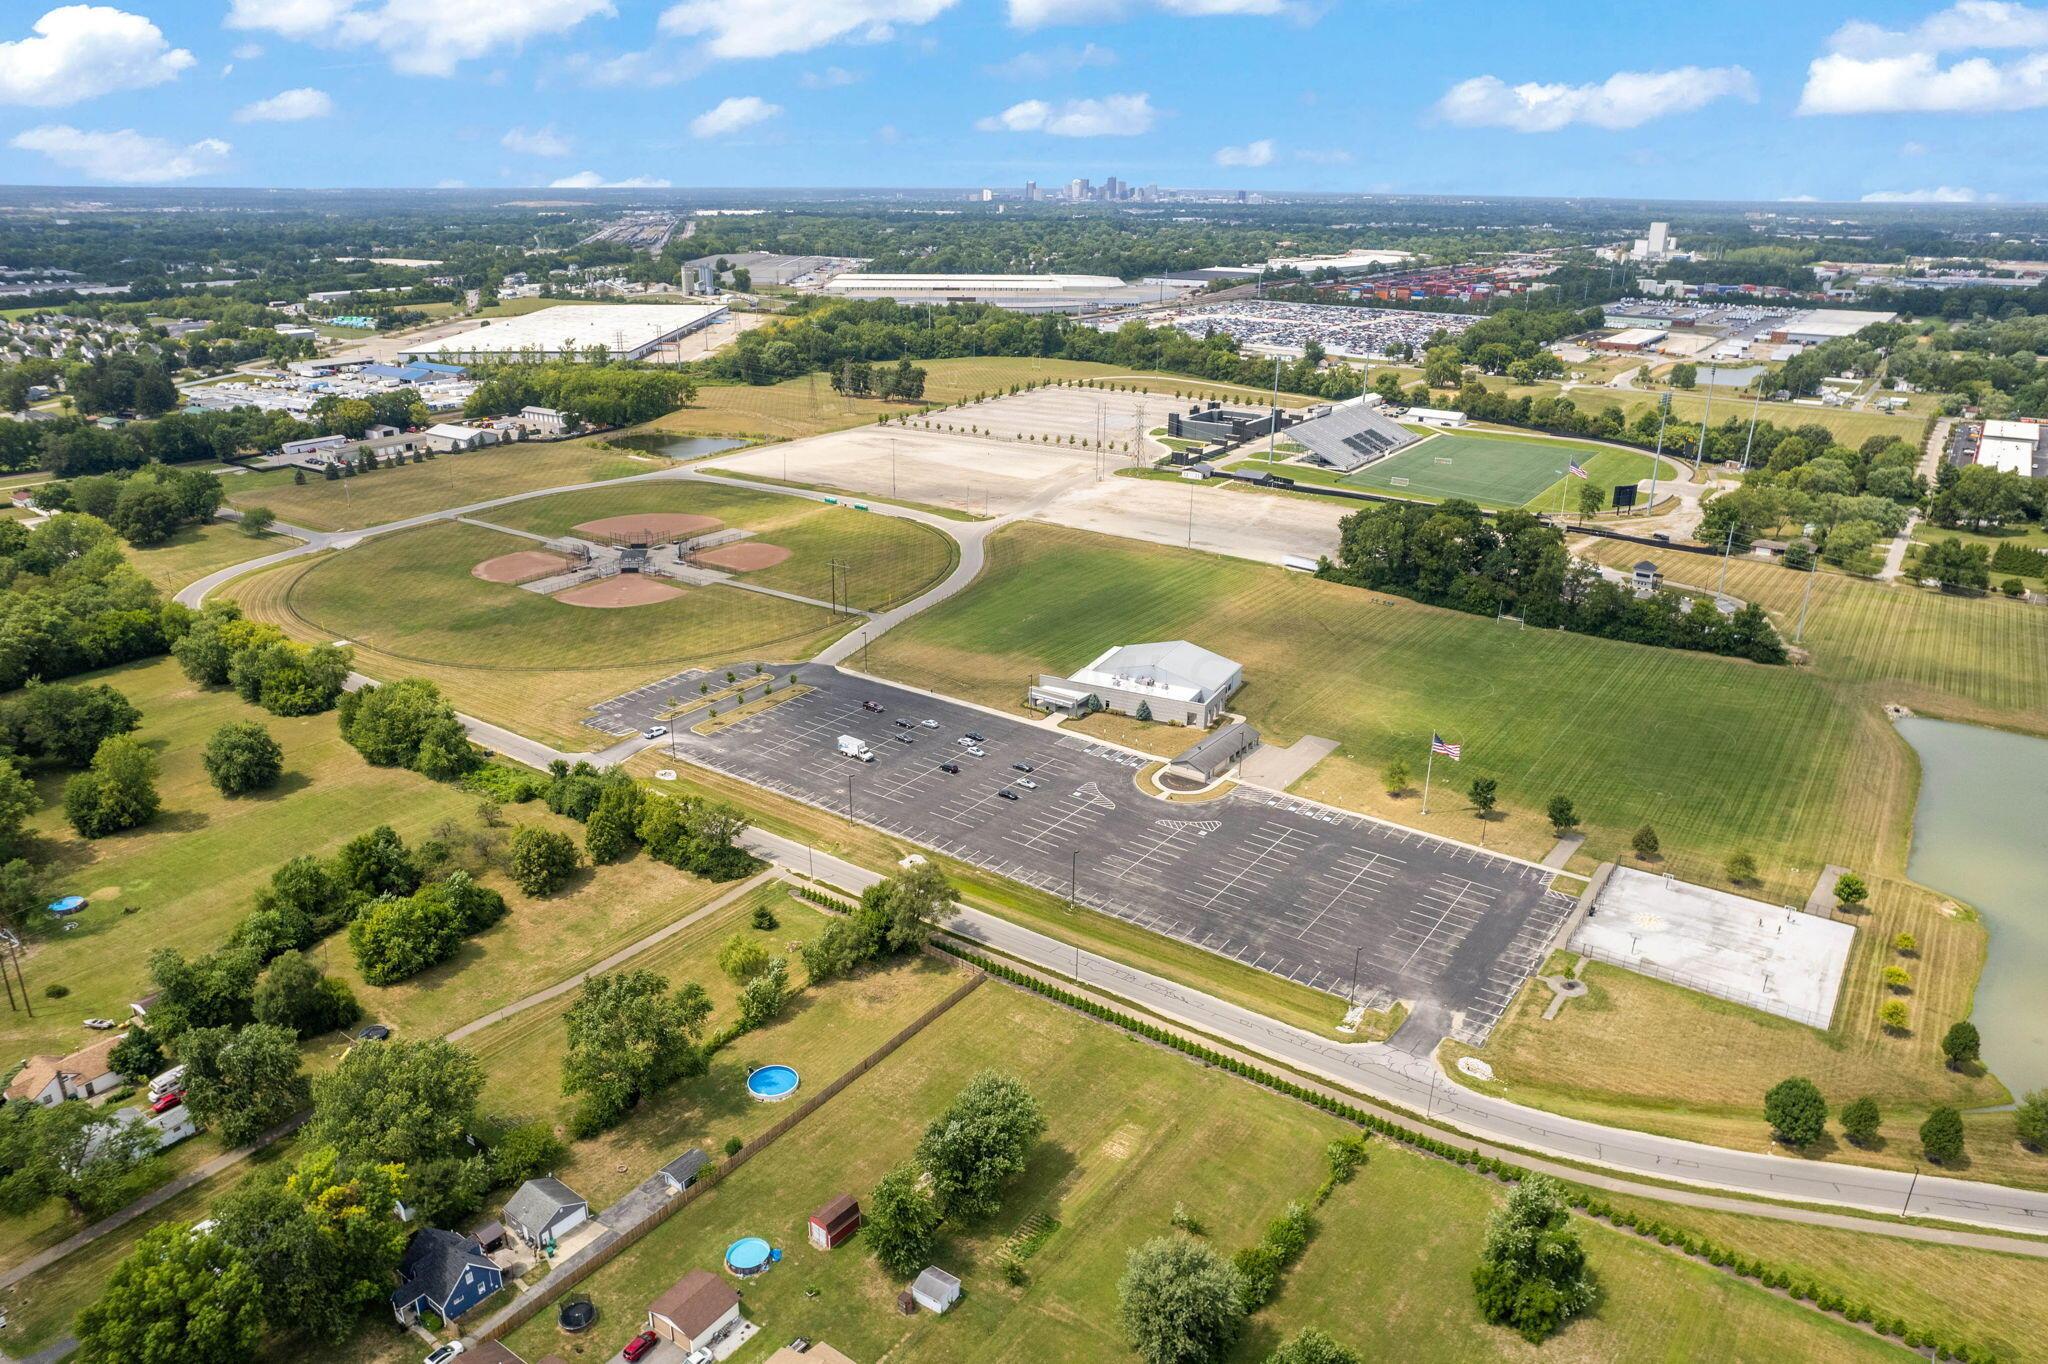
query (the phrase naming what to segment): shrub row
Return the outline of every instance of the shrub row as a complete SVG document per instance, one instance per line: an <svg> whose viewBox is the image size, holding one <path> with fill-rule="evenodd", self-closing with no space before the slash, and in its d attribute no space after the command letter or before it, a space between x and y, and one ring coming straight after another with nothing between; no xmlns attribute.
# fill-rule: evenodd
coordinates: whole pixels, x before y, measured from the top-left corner
<svg viewBox="0 0 2048 1364"><path fill-rule="evenodd" d="M1513 1184L1528 1172L1515 1164L1443 1141L1188 1039L1158 1025L1112 1009L1086 997L938 938L935 945L990 975L1324 1111L1386 1139ZM1699 1234L1686 1232L1574 1190L1569 1200L1574 1209L1674 1247L1734 1274L1860 1324L1914 1348L1930 1351L1934 1358L1974 1364L1998 1364L1997 1353L1917 1325L1829 1287L1806 1275L1791 1272L1745 1255Z"/></svg>

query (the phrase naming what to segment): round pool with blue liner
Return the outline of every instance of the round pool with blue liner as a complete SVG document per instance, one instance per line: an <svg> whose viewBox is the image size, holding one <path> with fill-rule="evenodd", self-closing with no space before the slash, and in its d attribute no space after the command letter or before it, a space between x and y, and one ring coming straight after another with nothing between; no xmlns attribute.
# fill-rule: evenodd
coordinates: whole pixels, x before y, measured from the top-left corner
<svg viewBox="0 0 2048 1364"><path fill-rule="evenodd" d="M747 1084L750 1094L758 1100L775 1101L785 1099L796 1091L800 1083L799 1073L791 1066L776 1064L759 1068L750 1073Z"/></svg>
<svg viewBox="0 0 2048 1364"><path fill-rule="evenodd" d="M746 1237L732 1243L726 1252L725 1261L728 1271L738 1276L745 1277L764 1272L776 1257L767 1240L757 1237Z"/></svg>

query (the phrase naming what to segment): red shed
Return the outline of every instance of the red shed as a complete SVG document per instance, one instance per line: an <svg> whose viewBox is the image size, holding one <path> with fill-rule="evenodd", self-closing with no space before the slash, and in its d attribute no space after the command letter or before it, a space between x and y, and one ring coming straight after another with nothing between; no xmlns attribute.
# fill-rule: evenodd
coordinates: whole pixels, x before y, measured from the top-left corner
<svg viewBox="0 0 2048 1364"><path fill-rule="evenodd" d="M860 1228L863 1220L859 1204L850 1196L842 1194L835 1197L815 1211L810 1217L808 1234L811 1245L822 1250L833 1249L855 1234Z"/></svg>

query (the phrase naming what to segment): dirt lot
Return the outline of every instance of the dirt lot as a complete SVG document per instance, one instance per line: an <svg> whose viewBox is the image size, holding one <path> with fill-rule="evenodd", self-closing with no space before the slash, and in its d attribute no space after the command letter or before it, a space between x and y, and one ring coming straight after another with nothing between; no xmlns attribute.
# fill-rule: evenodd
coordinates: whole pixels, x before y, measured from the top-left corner
<svg viewBox="0 0 2048 1364"><path fill-rule="evenodd" d="M685 513L635 513L604 518L578 524L573 528L586 535L597 537L618 537L630 540L661 541L720 528L724 523L717 518Z"/></svg>
<svg viewBox="0 0 2048 1364"><path fill-rule="evenodd" d="M661 602L681 595L683 589L637 574L626 574L579 585L554 595L554 600L575 606L598 608L621 608Z"/></svg>
<svg viewBox="0 0 2048 1364"><path fill-rule="evenodd" d="M718 459L712 467L740 474L770 477L994 515L1014 511L1043 499L1051 488L1091 476L1101 462L1093 452L1016 442L1004 442L913 428L864 426Z"/></svg>
<svg viewBox="0 0 2048 1364"><path fill-rule="evenodd" d="M1142 435L1156 426L1164 426L1168 412L1187 407L1189 402L1167 394L1111 391L1103 389L1051 387L964 404L911 422L911 430L977 427L1002 439L1049 437L1064 444L1076 436L1087 447L1100 440L1113 449L1127 445L1133 452L1142 449Z"/></svg>
<svg viewBox="0 0 2048 1364"><path fill-rule="evenodd" d="M567 569L570 560L560 555L538 550L513 552L482 561L472 568L471 575L487 583L516 584L533 580Z"/></svg>
<svg viewBox="0 0 2048 1364"><path fill-rule="evenodd" d="M747 541L716 547L692 555L694 563L735 572L745 572L767 568L783 562L791 556L791 551L785 547L756 541Z"/></svg>

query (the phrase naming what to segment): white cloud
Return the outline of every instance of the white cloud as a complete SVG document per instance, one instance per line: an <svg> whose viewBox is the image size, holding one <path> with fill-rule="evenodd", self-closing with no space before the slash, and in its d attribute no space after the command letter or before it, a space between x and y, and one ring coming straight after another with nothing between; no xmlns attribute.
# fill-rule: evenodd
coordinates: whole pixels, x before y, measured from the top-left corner
<svg viewBox="0 0 2048 1364"><path fill-rule="evenodd" d="M689 129L696 138L711 138L725 136L775 117L782 112L782 107L752 95L740 97L729 97L692 120Z"/></svg>
<svg viewBox="0 0 2048 1364"><path fill-rule="evenodd" d="M1901 144L1898 154L1903 157L1917 157L1926 155L1929 151L1925 144L1916 140L1909 140Z"/></svg>
<svg viewBox="0 0 2048 1364"><path fill-rule="evenodd" d="M2048 50L2001 63L1982 57L1968 58L1944 67L1934 52L1916 52L1893 56L1858 57L1847 53L1828 54L1812 61L1797 112L1808 115L1853 114L1896 112L2008 112L2048 106Z"/></svg>
<svg viewBox="0 0 2048 1364"><path fill-rule="evenodd" d="M1036 99L1019 102L994 115L976 121L976 129L991 132L1039 132L1065 137L1128 136L1144 134L1153 128L1157 112L1149 103L1149 94L1139 93L1069 100L1056 105Z"/></svg>
<svg viewBox="0 0 2048 1364"><path fill-rule="evenodd" d="M1689 66L1666 71L1616 73L1603 81L1578 85L1531 82L1510 86L1491 74L1456 83L1435 106L1435 114L1448 123L1474 127L1500 127L1526 133L1556 131L1576 123L1612 130L1633 128L1660 117L1694 111L1720 99L1737 98L1754 103L1758 97L1754 78L1741 66L1702 68Z"/></svg>
<svg viewBox="0 0 2048 1364"><path fill-rule="evenodd" d="M381 52L395 70L412 75L450 75L461 62L535 39L563 33L593 17L617 15L612 0L437 0L423 5L412 0L233 0L225 24L232 29L270 32L286 38L348 48L370 48Z"/></svg>
<svg viewBox="0 0 2048 1364"><path fill-rule="evenodd" d="M608 180L596 171L586 170L550 181L549 188L570 189L636 189L669 188L672 182L668 179L648 176L637 176L619 180Z"/></svg>
<svg viewBox="0 0 2048 1364"><path fill-rule="evenodd" d="M1000 78L1022 80L1040 80L1089 68L1113 66L1119 61L1118 55L1112 50L1089 42L1078 48L1061 47L1037 51L1020 51L1006 61L984 68L987 73Z"/></svg>
<svg viewBox="0 0 2048 1364"><path fill-rule="evenodd" d="M237 61L251 61L259 59L264 55L265 50L260 44L252 43L243 43L232 49L231 56Z"/></svg>
<svg viewBox="0 0 2048 1364"><path fill-rule="evenodd" d="M238 122L292 122L328 117L335 111L333 101L327 93L316 88L302 87L281 92L274 96L246 105L233 115Z"/></svg>
<svg viewBox="0 0 2048 1364"><path fill-rule="evenodd" d="M549 126L531 130L521 127L515 127L507 131L500 140L502 146L516 153L542 157L560 157L569 155L572 150L572 140Z"/></svg>
<svg viewBox="0 0 2048 1364"><path fill-rule="evenodd" d="M107 132L81 130L67 125L44 125L23 131L11 138L11 147L37 152L96 181L119 183L160 183L185 180L221 169L232 149L229 143L210 138L182 146L129 129Z"/></svg>
<svg viewBox="0 0 2048 1364"><path fill-rule="evenodd" d="M885 41L893 37L898 26L924 25L952 7L956 0L680 0L663 13L658 25L663 33L684 36L708 36L711 53L723 58L760 58L807 51L837 40Z"/></svg>
<svg viewBox="0 0 2048 1364"><path fill-rule="evenodd" d="M2007 112L2048 107L2048 9L1998 0L1960 0L1908 29L1894 30L1864 20L1846 23L1829 38L1827 52L1811 61L1797 112L1811 116L1907 112ZM2025 50L2005 61L1978 54L1945 63L1943 54L1970 50Z"/></svg>
<svg viewBox="0 0 2048 1364"><path fill-rule="evenodd" d="M1273 139L1259 139L1241 146L1226 146L1218 149L1213 156L1215 164L1224 167L1262 167L1271 164L1275 156L1275 145Z"/></svg>
<svg viewBox="0 0 2048 1364"><path fill-rule="evenodd" d="M673 85L695 74L700 62L693 62L659 50L624 52L610 57L584 53L572 54L564 60L564 66L588 84L604 87L656 88Z"/></svg>
<svg viewBox="0 0 2048 1364"><path fill-rule="evenodd" d="M1908 51L1937 52L1951 50L2048 47L2048 9L1997 0L1962 0L1930 16L1909 30L1889 30L1869 21L1849 20L1829 38L1828 47L1833 51L1871 57Z"/></svg>
<svg viewBox="0 0 2048 1364"><path fill-rule="evenodd" d="M1980 194L1971 188L1944 186L1900 191L1896 190L1871 192L1862 196L1862 202L1871 203L1927 204L1964 204L1982 202L1996 197Z"/></svg>
<svg viewBox="0 0 2048 1364"><path fill-rule="evenodd" d="M1015 27L1028 29L1054 25L1107 22L1124 18L1130 9L1138 7L1144 0L1007 0L1008 21ZM1304 7L1290 0L1151 0L1151 7L1181 17L1265 16L1302 13Z"/></svg>
<svg viewBox="0 0 2048 1364"><path fill-rule="evenodd" d="M816 90L846 87L857 83L865 78L862 74L835 65L826 67L821 71L806 71L799 79L804 88Z"/></svg>
<svg viewBox="0 0 2048 1364"><path fill-rule="evenodd" d="M32 25L32 36L0 43L0 103L48 107L65 105L117 91L143 89L167 82L197 62L191 51L170 47L161 30L146 17L106 6L71 5L50 9Z"/></svg>

